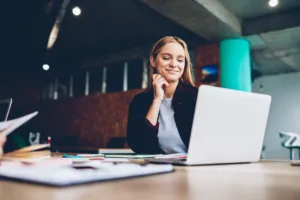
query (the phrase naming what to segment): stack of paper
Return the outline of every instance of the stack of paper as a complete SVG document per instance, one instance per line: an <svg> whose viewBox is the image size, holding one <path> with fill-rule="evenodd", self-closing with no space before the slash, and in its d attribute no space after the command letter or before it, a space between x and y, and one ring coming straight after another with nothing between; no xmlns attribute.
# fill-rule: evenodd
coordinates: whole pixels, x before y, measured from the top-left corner
<svg viewBox="0 0 300 200"><path fill-rule="evenodd" d="M100 163L95 161L87 164L83 164L70 166L50 167L36 165L25 167L0 167L0 176L13 180L19 181L17 180L23 181L58 186L65 186L77 184L81 184L91 182L95 182L107 180L124 178L149 175L153 174L164 173L173 171L172 165L142 165L129 163L125 164L120 164L116 165L111 163Z"/></svg>
<svg viewBox="0 0 300 200"><path fill-rule="evenodd" d="M130 149L116 149L102 148L104 149L99 149L99 154L134 154L134 152Z"/></svg>
<svg viewBox="0 0 300 200"><path fill-rule="evenodd" d="M72 161L69 161L71 160L55 157L50 157L52 158L38 159L18 159L16 160L17 162L14 160L2 160L1 163L1 168L6 167L10 167L8 168L23 166L21 167L34 166L32 165L38 166L36 165L47 167L67 166L71 166L72 165Z"/></svg>
<svg viewBox="0 0 300 200"><path fill-rule="evenodd" d="M4 154L2 159L5 160L11 160L25 162L33 162L39 160L43 160L43 159L51 157L50 154L49 145L47 144L43 144L41 145L36 145L30 146L11 152ZM13 132L15 130L38 114L38 112L37 111L30 114L11 120L3 122L0 122L0 135L2 135L6 136Z"/></svg>
<svg viewBox="0 0 300 200"><path fill-rule="evenodd" d="M33 162L46 159L51 157L51 153L49 149L49 144L43 144L39 145L34 145L23 148L15 151L4 154L3 158L1 159L6 160L10 160L24 162Z"/></svg>
<svg viewBox="0 0 300 200"><path fill-rule="evenodd" d="M158 154L155 158L159 159L163 158L161 159L168 159L166 158L172 159L176 158L180 159L184 159L187 158L187 154L185 153L177 153L173 154L159 155Z"/></svg>
<svg viewBox="0 0 300 200"><path fill-rule="evenodd" d="M156 154L138 154L126 155L122 154L124 155L120 154L122 155L116 154L108 154L107 156L107 154L103 156L106 158L120 158L135 159L153 158L154 158L159 155Z"/></svg>

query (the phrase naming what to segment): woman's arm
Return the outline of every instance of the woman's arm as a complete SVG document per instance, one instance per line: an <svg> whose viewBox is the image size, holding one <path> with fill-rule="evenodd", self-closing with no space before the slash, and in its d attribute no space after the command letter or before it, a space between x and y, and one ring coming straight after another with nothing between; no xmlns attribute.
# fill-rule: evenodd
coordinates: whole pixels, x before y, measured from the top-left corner
<svg viewBox="0 0 300 200"><path fill-rule="evenodd" d="M159 110L161 103L161 101L159 100L153 100L153 101L146 116L146 119L148 119L150 123L154 126L156 126L158 120Z"/></svg>
<svg viewBox="0 0 300 200"><path fill-rule="evenodd" d="M152 154L160 153L162 152L159 147L157 133L158 135L158 126L153 125L146 117L147 111L141 106L145 106L145 99L140 97L141 96L136 96L131 102L129 106L128 118L127 131L127 142L129 146L133 151L137 153Z"/></svg>
<svg viewBox="0 0 300 200"><path fill-rule="evenodd" d="M164 91L163 86L168 87L169 85L165 79L159 74L153 74L153 80L152 87L153 85L154 97L153 99L148 99L153 102L147 112L145 112L145 108L142 106L145 106L145 99L139 97L135 97L132 101L129 106L128 122L127 129L127 142L131 149L137 153L147 153L151 154L158 153L162 153L162 151L159 147L158 138L157 136L158 132L158 125L157 121L158 121L159 110L161 102L164 97Z"/></svg>
<svg viewBox="0 0 300 200"><path fill-rule="evenodd" d="M3 153L3 147L6 140L6 137L0 135L0 157L2 157Z"/></svg>
<svg viewBox="0 0 300 200"><path fill-rule="evenodd" d="M146 116L150 123L155 126L157 123L159 113L159 109L162 101L164 97L164 86L167 87L169 86L168 82L159 74L154 74L153 77L153 81L152 85L154 92L154 98L152 103Z"/></svg>

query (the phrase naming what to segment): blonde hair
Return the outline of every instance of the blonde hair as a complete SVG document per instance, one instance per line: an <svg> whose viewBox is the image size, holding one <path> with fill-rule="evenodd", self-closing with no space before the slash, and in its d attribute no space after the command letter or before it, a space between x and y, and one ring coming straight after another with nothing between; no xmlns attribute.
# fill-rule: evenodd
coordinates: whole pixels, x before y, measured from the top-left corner
<svg viewBox="0 0 300 200"><path fill-rule="evenodd" d="M180 79L182 82L190 85L195 86L191 73L191 65L190 56L188 51L187 44L181 39L175 36L165 36L156 42L153 47L150 56L153 56L154 60L155 60L158 54L164 46L170 43L174 42L179 44L183 47L185 56L185 66L183 74ZM150 79L152 80L153 71L151 69L150 72ZM151 85L152 81L149 83L149 87Z"/></svg>

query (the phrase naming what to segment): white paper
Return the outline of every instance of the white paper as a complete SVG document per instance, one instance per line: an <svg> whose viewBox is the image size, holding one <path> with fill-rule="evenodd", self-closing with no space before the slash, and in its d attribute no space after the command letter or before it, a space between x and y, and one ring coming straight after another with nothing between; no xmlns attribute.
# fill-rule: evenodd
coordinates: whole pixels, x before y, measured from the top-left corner
<svg viewBox="0 0 300 200"><path fill-rule="evenodd" d="M73 165L75 166L70 166L50 167L42 166L12 167L0 167L0 176L1 176L17 180L40 183L50 185L63 186L91 182L100 181L130 177L147 175L173 171L172 165L148 165L144 166L137 164L130 163L118 164L108 163L92 162L90 163Z"/></svg>
<svg viewBox="0 0 300 200"><path fill-rule="evenodd" d="M131 149L112 149L106 148L108 149L99 149L99 154L115 154L134 153Z"/></svg>
<svg viewBox="0 0 300 200"><path fill-rule="evenodd" d="M26 115L22 117L11 120L4 122L0 122L0 135L2 135L6 136L25 123L38 114L37 110L36 112Z"/></svg>
<svg viewBox="0 0 300 200"><path fill-rule="evenodd" d="M154 158L186 158L187 156L187 154L185 153L174 153L176 154L170 154L162 155L158 155Z"/></svg>
<svg viewBox="0 0 300 200"><path fill-rule="evenodd" d="M102 162L129 162L129 160L124 158L103 158L105 159L100 161Z"/></svg>
<svg viewBox="0 0 300 200"><path fill-rule="evenodd" d="M104 154L77 154L77 156L82 156L80 157L87 158L100 157L104 157Z"/></svg>

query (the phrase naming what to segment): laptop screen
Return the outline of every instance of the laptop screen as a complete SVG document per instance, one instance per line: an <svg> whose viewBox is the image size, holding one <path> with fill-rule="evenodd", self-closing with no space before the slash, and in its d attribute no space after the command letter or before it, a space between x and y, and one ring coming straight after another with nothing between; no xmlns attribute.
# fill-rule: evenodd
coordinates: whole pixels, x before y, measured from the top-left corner
<svg viewBox="0 0 300 200"><path fill-rule="evenodd" d="M0 122L5 121L7 120L10 110L11 105L12 103L12 99L6 99L4 100L0 100Z"/></svg>

